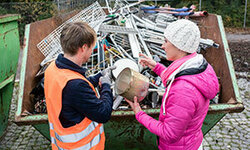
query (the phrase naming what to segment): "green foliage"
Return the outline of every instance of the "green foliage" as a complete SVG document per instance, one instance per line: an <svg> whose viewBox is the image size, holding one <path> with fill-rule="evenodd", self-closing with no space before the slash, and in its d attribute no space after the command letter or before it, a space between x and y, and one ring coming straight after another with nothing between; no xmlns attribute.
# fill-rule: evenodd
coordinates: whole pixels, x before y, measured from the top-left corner
<svg viewBox="0 0 250 150"><path fill-rule="evenodd" d="M20 33L21 37L23 37L25 26L25 25L30 23L33 22L44 19L49 18L55 15L57 12L56 6L52 3L47 2L39 3L34 3L28 2L30 3L25 3L22 5L14 5L13 7L16 11L17 13L21 14L20 25Z"/></svg>
<svg viewBox="0 0 250 150"><path fill-rule="evenodd" d="M209 11L207 12L216 14L221 15L224 23L224 26L229 27L243 27L244 20L245 6L245 0L240 0L242 1L236 0L202 0L202 5L201 10ZM192 4L196 5L197 6L197 10L198 12L199 4L199 0L176 0L167 2L171 7L180 8L185 6L189 6ZM246 26L249 27L250 27L250 4L248 1L247 7L247 11ZM157 3L159 4L162 6L163 6L167 3L165 2L160 2L162 3Z"/></svg>
<svg viewBox="0 0 250 150"><path fill-rule="evenodd" d="M2 15L4 15L8 13L8 10L0 6L0 11Z"/></svg>
<svg viewBox="0 0 250 150"><path fill-rule="evenodd" d="M25 28L25 25L36 21L49 18L57 14L57 8L52 2L48 2L49 1L48 0L44 0L47 1L47 2L28 2L10 3L0 3L0 15L1 15L9 13L13 14L13 13L22 15L21 16L21 18L19 21L19 30L21 42L23 41L24 32ZM29 0L32 1L36 1L34 0Z"/></svg>
<svg viewBox="0 0 250 150"><path fill-rule="evenodd" d="M217 14L222 16L224 24L227 27L243 27L245 9L245 5L244 1L230 0L215 0L211 1L207 0L203 0L202 6L202 10L207 10L208 12ZM250 26L250 13L248 10L246 25ZM248 3L248 9L249 11L250 6Z"/></svg>

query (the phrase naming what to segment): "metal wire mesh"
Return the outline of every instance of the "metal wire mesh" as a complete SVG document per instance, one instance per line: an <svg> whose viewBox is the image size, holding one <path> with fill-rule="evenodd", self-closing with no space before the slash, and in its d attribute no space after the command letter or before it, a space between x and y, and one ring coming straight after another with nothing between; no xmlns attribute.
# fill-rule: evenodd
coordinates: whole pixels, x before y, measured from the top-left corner
<svg viewBox="0 0 250 150"><path fill-rule="evenodd" d="M95 27L100 24L105 17L105 13L98 2L96 2L94 3L77 14L62 24L58 27L46 37L39 43L37 45L38 48L46 58L45 59L41 64L42 65L46 63L48 61L54 58L60 53L62 53L62 48L60 44L60 35L63 28L67 23L79 21L83 21L89 23L90 26L94 28Z"/></svg>
<svg viewBox="0 0 250 150"><path fill-rule="evenodd" d="M59 10L61 11L77 9L84 8L89 5L93 3L93 0L54 0L54 2L56 5L58 9ZM99 2L99 4L103 5L105 4L105 0L95 0Z"/></svg>

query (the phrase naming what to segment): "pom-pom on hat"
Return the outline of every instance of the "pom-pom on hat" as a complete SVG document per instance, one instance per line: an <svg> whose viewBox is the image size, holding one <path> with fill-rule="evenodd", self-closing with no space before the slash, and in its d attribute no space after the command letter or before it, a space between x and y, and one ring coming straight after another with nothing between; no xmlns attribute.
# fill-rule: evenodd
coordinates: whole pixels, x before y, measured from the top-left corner
<svg viewBox="0 0 250 150"><path fill-rule="evenodd" d="M194 23L188 20L184 19L180 19L168 25L164 32L164 35L166 39L179 49L188 53L193 53L197 51L200 41L200 31L197 25Z"/></svg>

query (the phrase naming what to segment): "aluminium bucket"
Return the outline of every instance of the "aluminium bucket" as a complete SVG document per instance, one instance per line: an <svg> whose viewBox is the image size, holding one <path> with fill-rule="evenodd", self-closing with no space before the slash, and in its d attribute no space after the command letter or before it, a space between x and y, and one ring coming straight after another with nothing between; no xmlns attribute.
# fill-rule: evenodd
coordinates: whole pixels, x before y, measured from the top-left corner
<svg viewBox="0 0 250 150"><path fill-rule="evenodd" d="M143 100L146 96L148 92L149 84L149 79L145 76L134 70L129 68L126 68L122 70L118 76L115 82L115 90L117 94L122 96L127 99L131 101L133 101L135 96L136 96L139 102Z"/></svg>

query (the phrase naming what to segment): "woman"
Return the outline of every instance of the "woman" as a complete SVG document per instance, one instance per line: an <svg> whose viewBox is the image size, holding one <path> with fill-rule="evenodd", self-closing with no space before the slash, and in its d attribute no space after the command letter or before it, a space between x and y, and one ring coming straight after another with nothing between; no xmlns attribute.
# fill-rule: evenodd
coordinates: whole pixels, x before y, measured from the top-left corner
<svg viewBox="0 0 250 150"><path fill-rule="evenodd" d="M141 65L150 67L156 74L160 76L166 89L163 96L159 119L158 121L143 112L135 96L134 103L127 100L136 115L136 119L150 131L158 136L158 148L161 150L193 150L202 149L202 144L203 136L201 128L209 107L209 100L215 97L219 88L218 81L215 73L210 64L208 64L201 54L197 54L196 51L198 48L200 40L200 32L198 26L189 20L181 19L170 24L166 29L164 33L165 41L162 46L166 53L167 60L174 62L168 67L156 62L145 55L141 54L143 57L140 61Z"/></svg>

